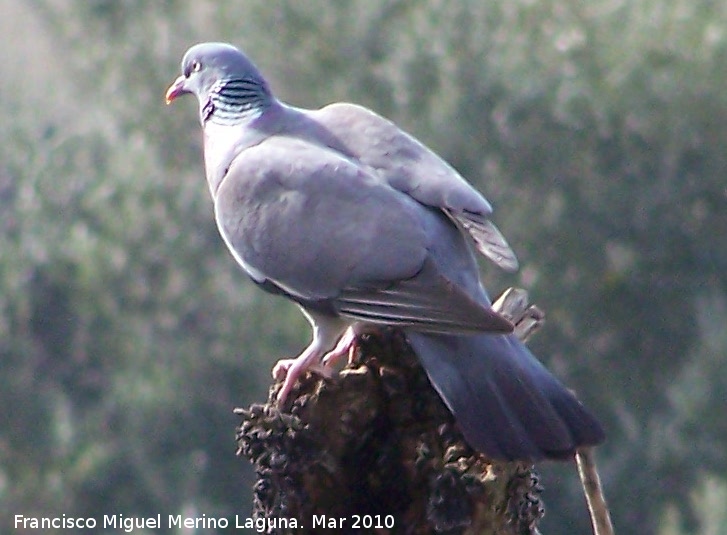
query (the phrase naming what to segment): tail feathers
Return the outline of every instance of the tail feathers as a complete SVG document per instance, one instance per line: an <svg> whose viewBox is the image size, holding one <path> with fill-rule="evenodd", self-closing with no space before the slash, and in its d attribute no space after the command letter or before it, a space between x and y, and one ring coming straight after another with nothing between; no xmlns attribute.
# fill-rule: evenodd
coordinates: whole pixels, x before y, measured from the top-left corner
<svg viewBox="0 0 727 535"><path fill-rule="evenodd" d="M600 443L605 436L599 423L583 406L532 354L514 335L442 335L408 332L406 336L423 365L433 385L454 415L466 439L472 447L494 459L507 460L534 461L546 458L559 459L572 457L578 447Z"/></svg>

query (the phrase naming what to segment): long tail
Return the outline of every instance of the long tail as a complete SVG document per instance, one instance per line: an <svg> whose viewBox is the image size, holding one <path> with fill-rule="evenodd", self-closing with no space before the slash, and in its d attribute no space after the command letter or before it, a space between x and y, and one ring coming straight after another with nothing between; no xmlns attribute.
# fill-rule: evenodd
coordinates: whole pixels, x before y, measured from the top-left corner
<svg viewBox="0 0 727 535"><path fill-rule="evenodd" d="M537 359L514 335L444 335L407 332L407 338L421 361L433 385L454 415L468 443L475 449L494 459L509 460L534 461L546 458L561 459L572 457L577 447L601 443L605 437L601 425L583 406Z"/></svg>

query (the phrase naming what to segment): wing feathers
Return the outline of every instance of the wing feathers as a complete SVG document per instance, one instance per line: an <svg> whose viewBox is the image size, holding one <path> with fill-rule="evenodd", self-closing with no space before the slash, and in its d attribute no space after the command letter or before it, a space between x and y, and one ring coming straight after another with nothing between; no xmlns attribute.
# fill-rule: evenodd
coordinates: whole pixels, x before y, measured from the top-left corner
<svg viewBox="0 0 727 535"><path fill-rule="evenodd" d="M507 333L513 330L512 324L486 304L477 301L440 273L432 259L428 257L420 271L415 277L385 285L373 285L355 288L345 288L335 299L335 306L339 313L364 321L389 325L395 325L428 332L467 333L490 332Z"/></svg>
<svg viewBox="0 0 727 535"><path fill-rule="evenodd" d="M518 269L519 264L515 254L497 227L490 221L479 214L463 211L456 212L450 209L444 209L446 214L468 232L474 241L478 250L484 255L504 270L513 272Z"/></svg>

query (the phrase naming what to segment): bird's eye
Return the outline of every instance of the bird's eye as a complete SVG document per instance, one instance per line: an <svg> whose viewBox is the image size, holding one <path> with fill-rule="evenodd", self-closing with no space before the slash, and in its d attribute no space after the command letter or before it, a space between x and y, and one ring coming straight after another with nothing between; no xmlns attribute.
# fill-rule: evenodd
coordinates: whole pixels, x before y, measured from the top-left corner
<svg viewBox="0 0 727 535"><path fill-rule="evenodd" d="M201 64L198 60L194 60L192 63L187 65L184 72L184 76L187 78L194 72L199 72L201 69Z"/></svg>

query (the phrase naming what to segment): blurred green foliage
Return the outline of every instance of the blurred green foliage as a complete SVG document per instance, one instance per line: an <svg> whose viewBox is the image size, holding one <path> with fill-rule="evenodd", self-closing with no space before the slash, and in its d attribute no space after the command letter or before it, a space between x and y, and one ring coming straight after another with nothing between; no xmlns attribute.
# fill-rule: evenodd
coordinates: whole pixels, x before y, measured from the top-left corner
<svg viewBox="0 0 727 535"><path fill-rule="evenodd" d="M597 454L618 534L725 533L723 505L727 475L727 92L727 4L705 0L445 2L392 0L191 2L2 0L7 53L0 84L0 103L8 112L0 133L0 407L0 519L24 516L179 513L183 510L228 517L248 512L250 476L234 456L232 407L263 398L273 360L302 348L308 329L294 306L260 292L245 280L216 234L203 175L196 105L191 100L165 110L162 96L188 46L202 40L226 40L243 47L269 77L278 97L298 106L315 107L340 99L362 103L392 118L447 158L494 202L498 224L518 252L523 268L515 278L483 266L489 289L495 296L508 285L525 286L549 320L533 347L606 423L609 439ZM585 533L590 528L573 466L543 465L549 514L542 528L545 534Z"/></svg>

